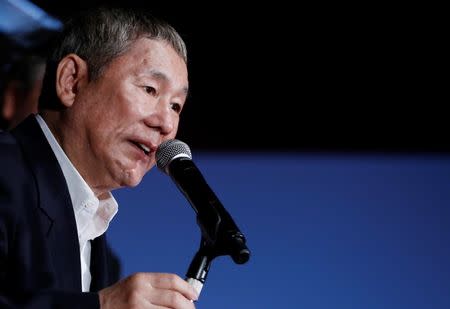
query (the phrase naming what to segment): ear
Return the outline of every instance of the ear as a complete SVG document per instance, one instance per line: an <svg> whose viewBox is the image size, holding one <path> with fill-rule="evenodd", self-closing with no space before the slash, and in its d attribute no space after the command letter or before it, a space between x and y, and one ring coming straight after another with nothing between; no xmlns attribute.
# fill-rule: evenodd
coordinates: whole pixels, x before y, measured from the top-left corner
<svg viewBox="0 0 450 309"><path fill-rule="evenodd" d="M1 115L5 120L10 121L14 116L16 109L18 103L19 105L19 100L20 100L19 96L20 94L18 90L19 88L19 82L17 81L10 81L6 86L4 90L3 97L3 102L1 110Z"/></svg>
<svg viewBox="0 0 450 309"><path fill-rule="evenodd" d="M62 59L59 63L57 68L56 77L56 92L58 97L62 103L66 107L71 107L75 100L77 94L81 88L85 86L88 82L88 71L87 64L85 61L75 54L69 54Z"/></svg>

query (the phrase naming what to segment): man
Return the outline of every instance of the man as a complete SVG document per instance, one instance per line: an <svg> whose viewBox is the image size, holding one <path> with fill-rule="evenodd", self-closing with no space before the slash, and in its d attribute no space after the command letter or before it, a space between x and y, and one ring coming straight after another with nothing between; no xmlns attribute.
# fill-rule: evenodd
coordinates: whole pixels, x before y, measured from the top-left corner
<svg viewBox="0 0 450 309"><path fill-rule="evenodd" d="M0 130L6 130L14 127L31 113L37 113L38 100L42 85L45 68L45 59L37 55L30 53L26 53L13 61L9 69L0 80Z"/></svg>
<svg viewBox="0 0 450 309"><path fill-rule="evenodd" d="M103 8L85 12L67 23L48 63L39 104L39 115L30 116L13 131L0 133L0 288L0 308L194 308L192 301L197 298L195 290L177 275L157 273L138 273L116 283L109 277L104 233L117 210L117 204L110 192L115 188L136 186L155 163L155 151L161 142L176 137L180 114L186 99L188 86L186 49L184 43L174 29L165 23L136 11Z"/></svg>

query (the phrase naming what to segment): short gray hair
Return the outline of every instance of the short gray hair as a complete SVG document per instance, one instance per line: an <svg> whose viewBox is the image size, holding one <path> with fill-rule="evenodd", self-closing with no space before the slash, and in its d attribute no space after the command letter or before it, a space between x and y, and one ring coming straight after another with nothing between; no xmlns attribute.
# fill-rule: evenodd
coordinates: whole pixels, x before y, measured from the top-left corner
<svg viewBox="0 0 450 309"><path fill-rule="evenodd" d="M187 64L187 51L186 46L182 38L172 26L148 13L141 10L100 7L83 12L73 17L66 22L63 31L55 42L54 48L50 55L47 65L47 70L39 103L41 108L56 108L54 84L57 64L67 55L73 53L85 60L88 65L89 79L94 80L100 76L107 65L115 58L126 52L133 42L143 37L168 42Z"/></svg>

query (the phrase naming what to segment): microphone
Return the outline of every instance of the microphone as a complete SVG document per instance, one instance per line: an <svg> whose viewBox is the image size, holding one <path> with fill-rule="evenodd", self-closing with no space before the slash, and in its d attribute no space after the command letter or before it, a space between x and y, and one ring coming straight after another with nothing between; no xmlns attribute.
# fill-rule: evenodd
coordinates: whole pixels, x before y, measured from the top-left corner
<svg viewBox="0 0 450 309"><path fill-rule="evenodd" d="M235 263L240 264L244 264L249 260L250 252L246 245L246 239L239 229L231 216L224 207L210 187L197 167L192 160L192 155L190 149L187 144L179 140L173 139L161 144L157 150L156 155L157 167L166 174L170 176L180 190L188 200L197 215L197 222L201 230L203 238L209 248L213 248L216 256L223 255L230 255Z"/></svg>

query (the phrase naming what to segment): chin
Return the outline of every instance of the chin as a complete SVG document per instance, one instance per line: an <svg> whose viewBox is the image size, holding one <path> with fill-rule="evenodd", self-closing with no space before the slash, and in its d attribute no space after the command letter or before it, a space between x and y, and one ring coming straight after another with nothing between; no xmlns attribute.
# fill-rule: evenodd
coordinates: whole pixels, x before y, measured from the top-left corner
<svg viewBox="0 0 450 309"><path fill-rule="evenodd" d="M116 166L114 171L116 182L122 187L134 187L138 185L142 180L145 175L149 172L154 165L154 160L147 162L138 161L128 162L121 162Z"/></svg>
<svg viewBox="0 0 450 309"><path fill-rule="evenodd" d="M143 177L133 177L129 179L127 179L127 181L126 186L129 187L134 187L138 185L139 185L142 180Z"/></svg>
<svg viewBox="0 0 450 309"><path fill-rule="evenodd" d="M139 173L138 173L135 171L130 171L126 173L122 179L121 183L121 187L134 187L138 185L141 182L144 175L145 174Z"/></svg>

